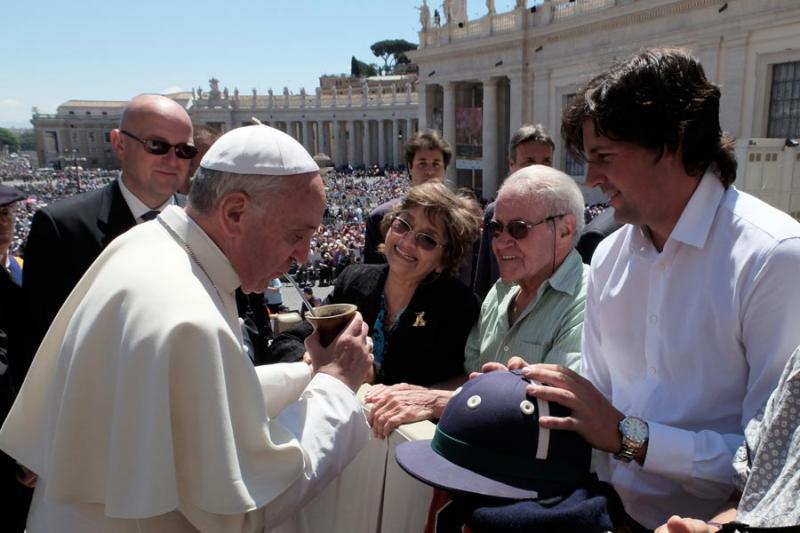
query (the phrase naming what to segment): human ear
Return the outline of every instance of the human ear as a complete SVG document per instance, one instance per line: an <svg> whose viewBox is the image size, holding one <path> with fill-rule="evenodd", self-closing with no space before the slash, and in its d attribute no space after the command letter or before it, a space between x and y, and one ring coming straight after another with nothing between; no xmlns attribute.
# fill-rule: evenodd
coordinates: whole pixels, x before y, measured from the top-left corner
<svg viewBox="0 0 800 533"><path fill-rule="evenodd" d="M244 215L249 205L250 201L246 194L240 191L234 191L223 196L218 205L218 213L220 225L224 232L229 236L240 235L243 231L243 225Z"/></svg>

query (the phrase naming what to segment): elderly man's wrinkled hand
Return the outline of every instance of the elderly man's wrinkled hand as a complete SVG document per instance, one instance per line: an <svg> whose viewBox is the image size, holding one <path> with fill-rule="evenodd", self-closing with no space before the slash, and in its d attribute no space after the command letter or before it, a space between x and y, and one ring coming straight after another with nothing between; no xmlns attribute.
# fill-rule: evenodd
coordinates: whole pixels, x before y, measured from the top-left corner
<svg viewBox="0 0 800 533"><path fill-rule="evenodd" d="M390 386L377 386L381 389L373 393L371 389L366 398L366 402L374 404L368 416L368 422L372 426L374 435L382 439L387 437L394 429L403 424L440 417L452 393L448 391L432 390L421 387L404 384Z"/></svg>
<svg viewBox="0 0 800 533"><path fill-rule="evenodd" d="M520 357L513 357L509 360L507 365L497 362L489 362L484 364L481 368L481 372L471 372L468 379L473 379L481 374L490 372L516 370L528 366L528 363Z"/></svg>
<svg viewBox="0 0 800 533"><path fill-rule="evenodd" d="M372 343L368 335L368 327L358 311L345 329L341 332L329 346L323 348L319 342L319 335L317 331L305 339L306 349L310 357L313 370L320 373L325 373L337 378L343 382L355 392L364 381L373 364Z"/></svg>

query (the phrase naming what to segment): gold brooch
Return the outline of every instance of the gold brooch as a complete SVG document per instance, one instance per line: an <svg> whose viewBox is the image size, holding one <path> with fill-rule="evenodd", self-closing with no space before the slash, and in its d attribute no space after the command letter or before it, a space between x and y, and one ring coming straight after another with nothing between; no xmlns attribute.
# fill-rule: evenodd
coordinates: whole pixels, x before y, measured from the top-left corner
<svg viewBox="0 0 800 533"><path fill-rule="evenodd" d="M422 327L426 326L426 322L424 318L425 311L421 312L417 312L416 314L416 318L412 326L413 327Z"/></svg>

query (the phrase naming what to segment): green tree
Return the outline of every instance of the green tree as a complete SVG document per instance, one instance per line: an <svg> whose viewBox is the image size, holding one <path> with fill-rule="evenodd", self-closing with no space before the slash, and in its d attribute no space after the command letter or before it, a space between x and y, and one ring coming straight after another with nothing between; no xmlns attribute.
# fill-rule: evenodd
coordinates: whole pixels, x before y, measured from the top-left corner
<svg viewBox="0 0 800 533"><path fill-rule="evenodd" d="M357 78L379 75L375 66L371 65L359 60L354 56L352 56L351 61L351 76Z"/></svg>
<svg viewBox="0 0 800 533"><path fill-rule="evenodd" d="M24 151L36 149L34 131L32 130L26 130L19 134L20 149Z"/></svg>
<svg viewBox="0 0 800 533"><path fill-rule="evenodd" d="M19 148L20 143L19 139L15 133L5 128L0 128L0 147L8 146L10 150L16 152Z"/></svg>
<svg viewBox="0 0 800 533"><path fill-rule="evenodd" d="M398 65L411 63L405 53L411 50L415 50L417 45L402 39L389 39L373 43L370 48L374 55L384 61L382 71L386 74L390 74L395 72Z"/></svg>

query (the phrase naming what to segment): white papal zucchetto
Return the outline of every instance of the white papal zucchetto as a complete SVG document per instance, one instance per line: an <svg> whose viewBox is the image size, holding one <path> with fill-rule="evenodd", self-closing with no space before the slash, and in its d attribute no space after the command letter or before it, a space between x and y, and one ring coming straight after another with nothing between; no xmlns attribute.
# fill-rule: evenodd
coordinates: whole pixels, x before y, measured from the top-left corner
<svg viewBox="0 0 800 533"><path fill-rule="evenodd" d="M201 161L200 167L207 169L240 174L286 176L319 171L319 167L303 146L286 133L265 125L252 125L234 129L221 136L210 148Z"/></svg>

